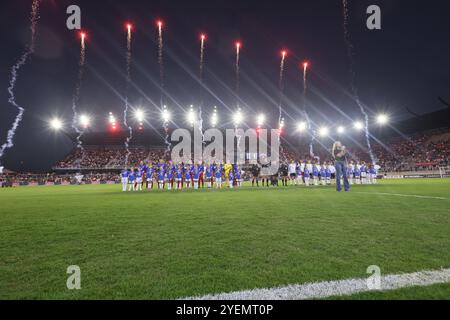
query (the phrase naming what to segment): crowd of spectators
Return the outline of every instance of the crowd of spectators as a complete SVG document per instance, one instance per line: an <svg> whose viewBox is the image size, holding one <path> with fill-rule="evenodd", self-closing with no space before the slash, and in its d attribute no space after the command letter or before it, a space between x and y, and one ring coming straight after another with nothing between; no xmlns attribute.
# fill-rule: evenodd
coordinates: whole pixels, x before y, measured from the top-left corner
<svg viewBox="0 0 450 320"><path fill-rule="evenodd" d="M64 159L55 165L55 169L71 169L75 170L84 169L119 169L125 167L126 158L129 151L128 163L137 163L141 161L150 162L148 161L156 162L165 157L166 150L162 148L132 147L127 151L124 147L112 146L113 147L97 146L90 146L83 149L78 148Z"/></svg>
<svg viewBox="0 0 450 320"><path fill-rule="evenodd" d="M383 171L412 171L434 169L450 165L450 130L437 130L405 137L399 136L379 143L373 142L372 146L373 154ZM125 165L127 151L123 146L99 147L88 147L83 150L77 149L56 165L54 169L90 170L101 169L105 170L122 169ZM289 163L293 161L308 160L323 162L332 160L330 151L331 147L327 148L319 144L315 144L314 155L311 154L309 143L304 142L297 145L283 144L281 150L281 161ZM129 150L128 163L136 166L140 161L156 163L163 159L169 161L166 147L131 147ZM363 143L348 146L352 160L359 161L372 162L368 151Z"/></svg>

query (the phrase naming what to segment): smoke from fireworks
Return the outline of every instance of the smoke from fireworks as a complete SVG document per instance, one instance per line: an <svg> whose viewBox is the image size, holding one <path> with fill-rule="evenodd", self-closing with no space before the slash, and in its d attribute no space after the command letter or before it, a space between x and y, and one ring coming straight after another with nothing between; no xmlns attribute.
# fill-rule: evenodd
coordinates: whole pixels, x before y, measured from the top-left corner
<svg viewBox="0 0 450 320"><path fill-rule="evenodd" d="M29 57L34 53L35 49L36 38L37 30L37 24L39 20L39 16L40 0L33 0L32 5L30 21L31 39L29 44L27 48L23 54L12 68L8 90L9 96L8 102L16 108L18 109L18 113L10 129L7 134L7 140L0 148L0 161L4 154L7 149L14 147L14 138L17 130L23 118L24 113L25 109L17 104L15 94L15 89L19 71L27 62Z"/></svg>
<svg viewBox="0 0 450 320"><path fill-rule="evenodd" d="M131 82L131 67L132 53L131 49L132 39L132 24L127 24L127 41L126 64L126 73L127 71L126 80L127 84L126 85L126 91L125 102L124 115L123 122L126 129L127 127L129 131L129 135L126 140L124 144L126 149L125 166L128 166L129 157L131 153L129 149L129 144L133 136L133 132L132 128L128 123L128 113L129 109L128 92Z"/></svg>
<svg viewBox="0 0 450 320"><path fill-rule="evenodd" d="M168 127L170 119L170 114L167 108L164 104L162 114L163 126L165 133L165 143L167 147L166 152L166 157L169 157L171 151L172 145L170 141L169 140L169 127Z"/></svg>
<svg viewBox="0 0 450 320"><path fill-rule="evenodd" d="M374 155L371 147L369 127L369 117L360 99L357 87L356 88L355 80L356 76L354 68L354 47L351 38L349 28L349 9L349 0L343 0L343 13L344 21L343 25L344 31L344 37L346 44L347 48L347 52L350 66L350 85L352 93L356 102L359 107L361 112L365 119L365 134L368 151L371 158L372 163L376 164L376 159Z"/></svg>
<svg viewBox="0 0 450 320"><path fill-rule="evenodd" d="M85 42L86 38L86 35L83 31L80 35L81 39L80 47L79 68L78 77L72 102L73 118L72 123L72 127L76 132L78 134L77 139L77 148L81 149L82 157L78 162L79 166L80 166L83 160L84 156L84 147L83 149L81 138L84 132L84 131L79 129L78 125L79 119L77 110L80 97L80 94L82 83L86 58L86 46Z"/></svg>

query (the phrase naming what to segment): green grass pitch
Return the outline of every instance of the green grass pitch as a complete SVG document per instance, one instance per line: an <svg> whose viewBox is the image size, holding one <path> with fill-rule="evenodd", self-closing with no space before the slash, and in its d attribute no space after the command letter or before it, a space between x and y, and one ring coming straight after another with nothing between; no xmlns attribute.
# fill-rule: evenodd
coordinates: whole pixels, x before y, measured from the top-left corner
<svg viewBox="0 0 450 320"><path fill-rule="evenodd" d="M204 294L355 277L367 277L366 270L369 265L379 265L383 274L450 268L450 179L386 181L370 186L353 186L351 193L337 193L330 187L285 187L261 189L245 187L240 190L122 193L121 186L101 185L40 187L24 187L12 189L0 189L0 299L171 299ZM450 298L450 283L428 287L419 287L387 292L373 292L342 298L369 299ZM78 265L81 269L81 290L67 290L68 265ZM425 197L402 197L409 194Z"/></svg>

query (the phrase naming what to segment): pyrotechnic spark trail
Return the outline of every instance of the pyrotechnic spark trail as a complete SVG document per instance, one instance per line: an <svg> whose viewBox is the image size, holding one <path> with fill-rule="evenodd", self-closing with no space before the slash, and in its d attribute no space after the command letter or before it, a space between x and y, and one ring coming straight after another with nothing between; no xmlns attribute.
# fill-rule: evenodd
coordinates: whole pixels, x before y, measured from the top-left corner
<svg viewBox="0 0 450 320"><path fill-rule="evenodd" d="M126 88L125 102L124 117L123 121L125 128L129 129L129 135L124 143L126 150L125 162L125 166L128 166L129 157L131 153L129 150L129 144L133 136L133 132L132 128L128 123L128 112L129 108L128 93L129 88L131 84L131 67L132 53L131 49L132 39L132 25L127 23L127 42L126 65L126 70L127 74L126 83L127 81Z"/></svg>
<svg viewBox="0 0 450 320"><path fill-rule="evenodd" d="M344 31L344 37L346 44L347 48L347 52L350 66L350 84L352 93L359 108L365 119L365 132L366 140L368 151L370 155L372 163L375 164L377 160L374 155L371 147L369 127L369 116L365 110L364 106L360 100L359 94L355 82L356 74L354 68L354 47L351 38L349 28L349 0L343 0L343 13L344 21L343 25Z"/></svg>
<svg viewBox="0 0 450 320"><path fill-rule="evenodd" d="M236 44L236 61L235 65L236 79L236 93L238 101L238 105L239 107L240 88L240 56L241 44L242 43L238 42Z"/></svg>
<svg viewBox="0 0 450 320"><path fill-rule="evenodd" d="M279 123L281 123L282 117L282 103L284 91L284 73L285 67L286 51L282 51L281 55L282 55L280 66L279 81L280 98L279 109Z"/></svg>
<svg viewBox="0 0 450 320"><path fill-rule="evenodd" d="M303 108L304 115L306 119L308 127L308 131L309 131L311 135L311 139L309 147L310 147L310 156L313 157L315 156L314 151L315 132L312 130L312 126L310 118L307 109L307 105L306 101L307 95L307 88L308 90L307 82L308 68L309 64L305 61L303 64L303 98L304 110Z"/></svg>
<svg viewBox="0 0 450 320"><path fill-rule="evenodd" d="M77 148L79 148L81 152L81 159L78 160L78 164L80 167L84 157L84 147L83 149L81 138L85 130L80 130L78 125L79 119L77 109L80 97L80 94L82 83L86 58L86 46L85 42L86 38L86 34L83 32L80 34L81 38L80 54L79 63L79 70L78 77L72 102L73 118L72 123L72 127L76 132L78 134L77 139Z"/></svg>
<svg viewBox="0 0 450 320"><path fill-rule="evenodd" d="M37 26L39 19L40 0L33 0L32 5L30 21L31 39L28 47L23 54L12 68L8 90L9 96L8 102L12 105L18 109L18 113L10 129L7 134L7 140L0 148L0 161L3 156L6 150L14 146L14 140L15 134L23 118L24 113L25 109L17 104L15 94L14 92L20 69L26 64L30 56L34 53L35 49L37 30Z"/></svg>
<svg viewBox="0 0 450 320"><path fill-rule="evenodd" d="M202 138L202 144L204 147L205 141L204 142L203 122L202 115L203 95L203 89L204 73L205 53L205 46L206 36L205 34L201 34L200 39L201 40L200 47L200 72L201 92L201 100L199 108L199 114L198 112L199 118L199 128Z"/></svg>
<svg viewBox="0 0 450 320"><path fill-rule="evenodd" d="M206 36L205 34L201 34L200 38L201 42L200 53L200 82L203 83L204 66L205 52L205 44Z"/></svg>
<svg viewBox="0 0 450 320"><path fill-rule="evenodd" d="M164 86L164 62L163 51L164 47L163 36L163 25L162 21L158 21L157 23L158 29L158 60L160 71L160 75L161 95L161 101L162 99L162 94Z"/></svg>

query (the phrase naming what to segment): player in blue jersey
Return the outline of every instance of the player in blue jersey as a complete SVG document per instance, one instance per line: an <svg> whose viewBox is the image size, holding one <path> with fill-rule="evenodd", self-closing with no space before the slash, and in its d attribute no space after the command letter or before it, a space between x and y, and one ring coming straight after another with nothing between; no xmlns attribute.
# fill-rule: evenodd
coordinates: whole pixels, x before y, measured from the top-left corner
<svg viewBox="0 0 450 320"><path fill-rule="evenodd" d="M242 175L243 174L240 167L238 165L237 167L235 176L236 182L237 187L241 187L243 182Z"/></svg>
<svg viewBox="0 0 450 320"><path fill-rule="evenodd" d="M232 189L233 189L234 185L234 179L235 173L234 175L234 171L233 169L231 170L230 171L228 175L229 188Z"/></svg>
<svg viewBox="0 0 450 320"><path fill-rule="evenodd" d="M368 180L368 184L372 184L376 183L374 181L376 178L376 171L373 164L370 164L367 171Z"/></svg>
<svg viewBox="0 0 450 320"><path fill-rule="evenodd" d="M180 164L176 166L175 175L175 189L180 190L182 189L183 175L183 168Z"/></svg>
<svg viewBox="0 0 450 320"><path fill-rule="evenodd" d="M135 191L135 181L136 179L134 171L130 171L129 176L128 174L129 191Z"/></svg>
<svg viewBox="0 0 450 320"><path fill-rule="evenodd" d="M129 175L131 171L130 169L126 170L124 168L121 173L121 178L122 188L123 192L127 191L128 179Z"/></svg>
<svg viewBox="0 0 450 320"><path fill-rule="evenodd" d="M304 174L304 181L306 186L309 186L310 182L310 174L311 174L308 166L305 166L303 174Z"/></svg>
<svg viewBox="0 0 450 320"><path fill-rule="evenodd" d="M146 168L146 186L147 190L152 190L153 188L153 182L154 170L155 172L153 165L150 163Z"/></svg>
<svg viewBox="0 0 450 320"><path fill-rule="evenodd" d="M297 182L299 186L302 185L303 179L303 172L302 167L300 162L297 162L296 167L296 174Z"/></svg>
<svg viewBox="0 0 450 320"><path fill-rule="evenodd" d="M192 188L194 185L193 177L194 175L194 163L192 160L189 166L189 170L188 168L190 175L190 184Z"/></svg>
<svg viewBox="0 0 450 320"><path fill-rule="evenodd" d="M194 165L194 169L192 173L193 187L195 190L199 189L199 184L200 172L199 165Z"/></svg>
<svg viewBox="0 0 450 320"><path fill-rule="evenodd" d="M184 183L185 181L186 189L190 189L192 180L192 175L190 170L190 166L188 166L185 170Z"/></svg>
<svg viewBox="0 0 450 320"><path fill-rule="evenodd" d="M135 169L135 179L136 177L135 186L135 190L138 191L142 191L143 179L143 173L139 168Z"/></svg>
<svg viewBox="0 0 450 320"><path fill-rule="evenodd" d="M211 189L212 187L212 181L213 167L214 169L213 165L206 165L205 174L205 180L207 184L208 189Z"/></svg>
<svg viewBox="0 0 450 320"><path fill-rule="evenodd" d="M319 183L319 168L317 164L315 163L314 162L312 169L313 182L316 187Z"/></svg>
<svg viewBox="0 0 450 320"><path fill-rule="evenodd" d="M220 164L216 166L215 175L215 184L216 188L221 189L222 187L222 176L223 168L221 164Z"/></svg>
<svg viewBox="0 0 450 320"><path fill-rule="evenodd" d="M165 181L166 173L165 166L161 163L159 164L158 173L158 189L160 190L164 190L165 185Z"/></svg>
<svg viewBox="0 0 450 320"><path fill-rule="evenodd" d="M170 192L173 188L174 182L174 177L175 173L174 169L172 165L169 165L167 172L168 189Z"/></svg>
<svg viewBox="0 0 450 320"><path fill-rule="evenodd" d="M169 161L167 176L168 184L169 187L168 188L169 190L173 190L174 188L174 183L176 171L176 167L173 163L172 161Z"/></svg>

